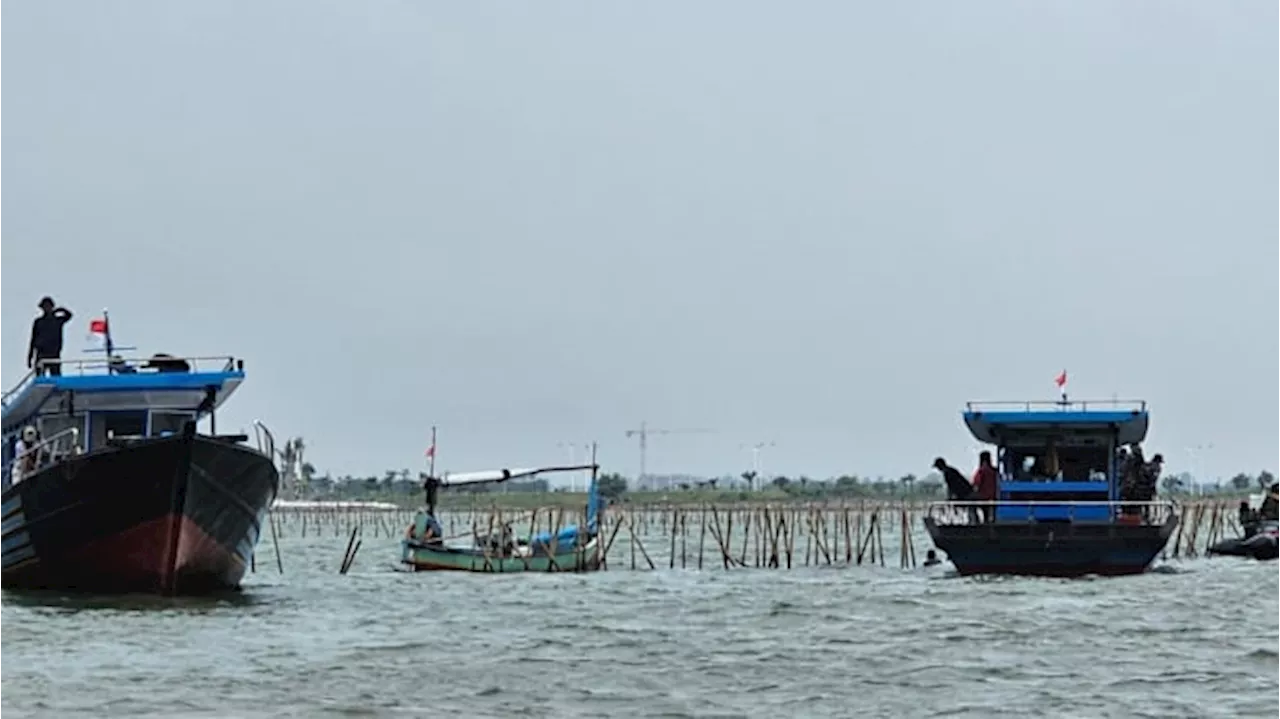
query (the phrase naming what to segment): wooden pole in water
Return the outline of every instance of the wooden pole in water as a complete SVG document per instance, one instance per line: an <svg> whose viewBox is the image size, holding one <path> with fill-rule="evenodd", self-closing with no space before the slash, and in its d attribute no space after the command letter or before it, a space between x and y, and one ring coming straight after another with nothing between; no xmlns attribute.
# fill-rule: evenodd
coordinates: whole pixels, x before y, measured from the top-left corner
<svg viewBox="0 0 1280 719"><path fill-rule="evenodd" d="M698 571L701 571L703 567L703 555L705 543L705 538L707 529L706 512L706 507L705 503L699 513L701 527L698 545L697 564Z"/></svg>
<svg viewBox="0 0 1280 719"><path fill-rule="evenodd" d="M283 574L283 569L281 553L279 548L278 535L274 513L269 512L268 516L271 532L274 551L277 562L278 573Z"/></svg>

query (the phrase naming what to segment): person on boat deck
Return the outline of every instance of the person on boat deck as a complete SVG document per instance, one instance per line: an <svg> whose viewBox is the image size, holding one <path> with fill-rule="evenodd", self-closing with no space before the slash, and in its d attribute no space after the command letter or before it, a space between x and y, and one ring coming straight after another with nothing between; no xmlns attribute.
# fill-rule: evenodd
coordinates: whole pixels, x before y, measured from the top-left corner
<svg viewBox="0 0 1280 719"><path fill-rule="evenodd" d="M971 499L973 494L973 488L970 482L955 468L947 464L944 458L937 457L932 466L941 473L947 487L949 501L967 501Z"/></svg>
<svg viewBox="0 0 1280 719"><path fill-rule="evenodd" d="M1266 497L1262 503L1258 513L1259 521L1275 521L1280 520L1280 483L1273 483L1269 489Z"/></svg>
<svg viewBox="0 0 1280 719"><path fill-rule="evenodd" d="M973 500L973 486L957 469L947 464L943 457L937 457L932 466L942 474L947 487L949 501L967 502ZM970 506L968 510L970 523L977 524L979 519L976 507Z"/></svg>
<svg viewBox="0 0 1280 719"><path fill-rule="evenodd" d="M1163 456L1158 453L1153 456L1152 460L1142 467L1141 480L1138 493L1138 501L1150 501L1154 499L1163 465Z"/></svg>
<svg viewBox="0 0 1280 719"><path fill-rule="evenodd" d="M16 484L35 472L39 465L39 459L40 451L36 450L39 444L39 431L33 426L29 425L23 428L20 438L15 444L14 451L15 462L12 475L12 484Z"/></svg>
<svg viewBox="0 0 1280 719"><path fill-rule="evenodd" d="M38 374L61 375L59 360L63 345L63 326L74 317L68 309L57 306L51 297L46 296L41 299L38 306L42 313L33 321L27 359L27 367L36 367ZM55 360L43 368L40 364L40 360Z"/></svg>
<svg viewBox="0 0 1280 719"><path fill-rule="evenodd" d="M991 452L983 450L979 456L979 465L973 477L973 495L978 501L987 502L994 502L997 498L998 475L995 467L992 462ZM994 522L994 505L988 504L979 508L984 523Z"/></svg>

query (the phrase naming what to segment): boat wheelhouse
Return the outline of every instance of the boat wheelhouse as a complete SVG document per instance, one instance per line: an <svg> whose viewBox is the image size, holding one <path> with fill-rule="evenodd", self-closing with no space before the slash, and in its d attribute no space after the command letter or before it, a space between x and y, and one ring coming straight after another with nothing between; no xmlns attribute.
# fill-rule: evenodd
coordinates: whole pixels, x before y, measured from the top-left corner
<svg viewBox="0 0 1280 719"><path fill-rule="evenodd" d="M108 333L104 358L42 361L0 400L0 431L3 435L3 559L0 568L6 588L116 592L197 593L237 587L247 568L265 516L280 484L268 432L259 432L260 446L248 447L246 434L217 435L215 412L245 380L243 361L230 357L176 357L160 354L142 360L113 356ZM198 422L208 419L209 433L197 432Z"/></svg>
<svg viewBox="0 0 1280 719"><path fill-rule="evenodd" d="M1062 402L970 402L962 416L974 439L996 448L997 494L995 502L952 502L931 504L924 523L937 547L946 553L961 574L991 573L1072 576L1084 574L1126 574L1144 572L1166 544L1179 519L1172 502L1129 501L1122 495L1121 447L1138 445L1145 439L1150 421L1145 401Z"/></svg>
<svg viewBox="0 0 1280 719"><path fill-rule="evenodd" d="M243 361L229 356L182 358L159 355L146 359L81 359L60 361L61 375L45 374L39 366L3 395L0 428L3 438L3 487L9 488L16 463L15 444L25 427L34 427L51 460L69 453L81 454L105 447L114 440L169 436L180 432L187 423L209 419L211 434L216 430L215 412L245 380Z"/></svg>

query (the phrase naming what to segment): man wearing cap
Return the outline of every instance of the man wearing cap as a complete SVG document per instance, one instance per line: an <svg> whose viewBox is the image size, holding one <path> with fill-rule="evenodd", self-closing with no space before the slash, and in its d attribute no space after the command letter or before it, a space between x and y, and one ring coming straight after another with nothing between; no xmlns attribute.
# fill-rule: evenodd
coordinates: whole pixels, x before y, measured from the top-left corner
<svg viewBox="0 0 1280 719"><path fill-rule="evenodd" d="M69 310L57 306L51 297L45 296L38 304L42 314L33 321L27 360L28 367L35 367L38 374L61 375L59 360L63 344L63 327L73 316ZM45 365L41 365L41 360L55 360Z"/></svg>

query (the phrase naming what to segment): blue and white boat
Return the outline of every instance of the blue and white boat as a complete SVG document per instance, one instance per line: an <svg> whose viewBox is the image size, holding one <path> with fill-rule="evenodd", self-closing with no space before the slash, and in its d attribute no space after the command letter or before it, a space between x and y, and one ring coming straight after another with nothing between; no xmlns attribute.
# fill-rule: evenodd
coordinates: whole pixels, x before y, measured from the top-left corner
<svg viewBox="0 0 1280 719"><path fill-rule="evenodd" d="M279 475L273 461L270 434L259 424L259 446L249 446L247 435L217 435L214 413L245 380L244 361L230 357L180 358L164 355L136 361L114 355L105 313L96 323L106 335L106 356L92 359L45 360L3 396L0 426L3 436L3 584L6 589L51 589L107 593L134 592L169 594L201 593L237 587L246 571L266 514L278 491ZM201 420L209 421L208 434L196 431ZM61 372L48 372L54 362Z"/></svg>
<svg viewBox="0 0 1280 719"><path fill-rule="evenodd" d="M1179 521L1177 504L1157 501L1121 501L1120 447L1142 443L1148 431L1149 415L1145 401L1066 402L1007 402L969 403L962 416L974 439L995 447L998 479L996 502L942 502L931 504L923 521L936 547L945 553L961 575L1000 574L1062 576L1135 574L1146 571L1168 542Z"/></svg>

